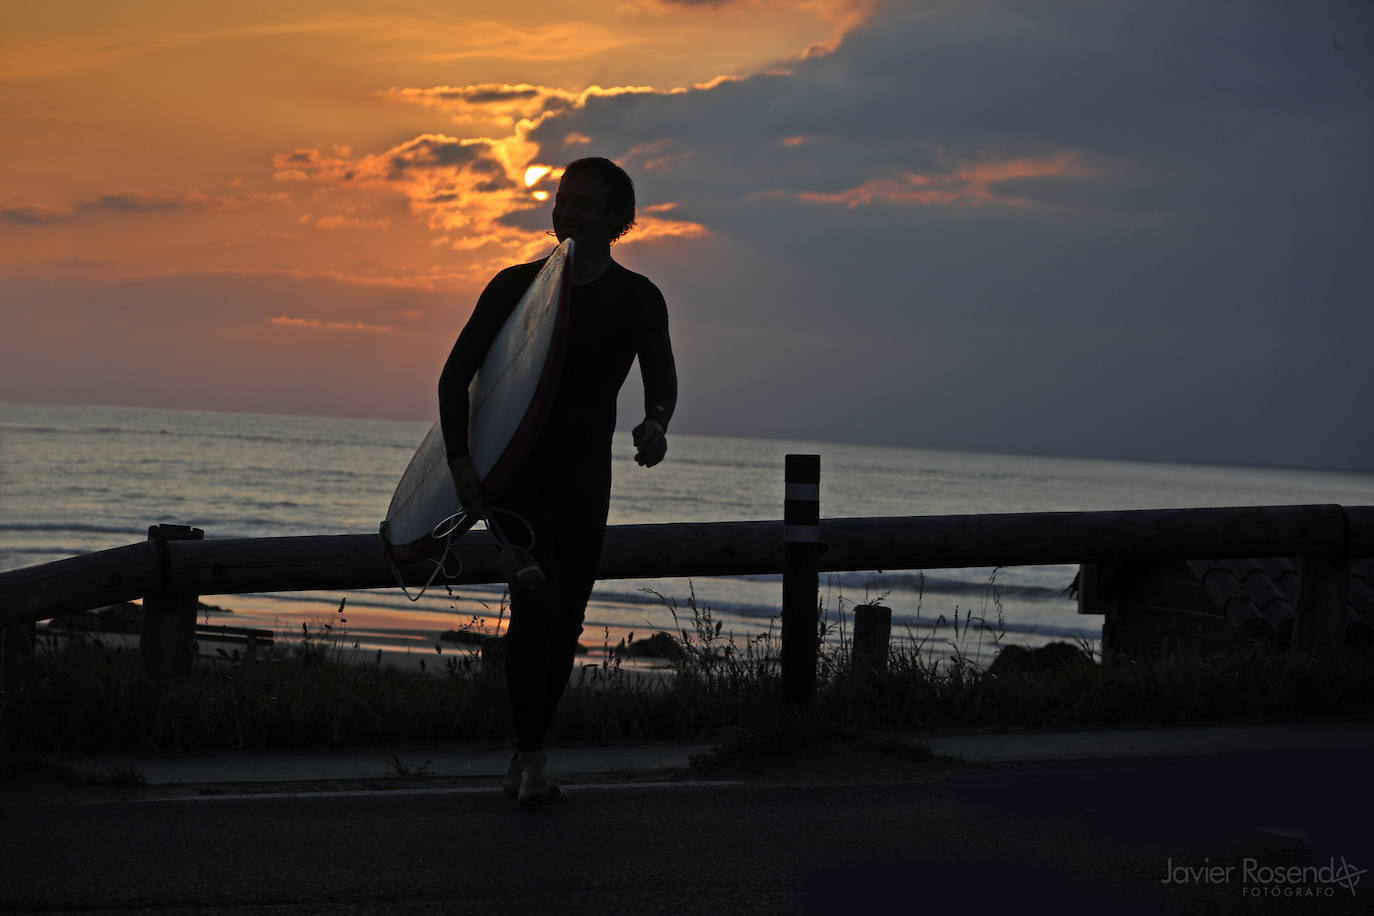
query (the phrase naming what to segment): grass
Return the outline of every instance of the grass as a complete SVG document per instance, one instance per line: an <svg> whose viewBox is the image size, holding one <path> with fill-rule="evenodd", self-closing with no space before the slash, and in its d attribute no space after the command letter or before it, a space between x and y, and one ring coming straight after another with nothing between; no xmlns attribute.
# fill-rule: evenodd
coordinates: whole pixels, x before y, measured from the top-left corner
<svg viewBox="0 0 1374 916"><path fill-rule="evenodd" d="M117 788L132 788L146 785L146 777L138 768L131 766L107 766L99 768L77 764L34 753L23 752L0 755L0 780L15 778L22 773L33 774L56 779L70 786L107 786Z"/></svg>
<svg viewBox="0 0 1374 916"><path fill-rule="evenodd" d="M1055 670L991 675L973 659L1004 638L1000 605L992 582L982 613L960 612L895 645L884 670L856 668L850 658L849 615L842 599L818 613L818 627L829 637L818 663L817 697L811 707L800 711L783 703L774 627L738 643L692 592L680 608L675 599L658 595L673 617L676 633L653 637L660 645L669 640L670 675L652 678L623 667L616 652L578 671L565 696L551 741L558 744L674 739L714 739L718 761L876 735L966 728L1053 728L1310 718L1329 714L1366 715L1374 711L1374 665L1367 656L1331 660L1254 645L1206 659L1177 654L1146 662L1067 665ZM476 645L439 653L432 673L396 670L361 651L347 635L342 604L334 620L303 631L299 643L276 647L254 662L234 656L196 667L191 677L166 685L143 676L136 652L74 637L40 652L0 688L0 758L139 750L194 752L298 747L379 746L472 739L508 740L512 731L500 673L482 665ZM396 776L423 776L405 767L396 757Z"/></svg>

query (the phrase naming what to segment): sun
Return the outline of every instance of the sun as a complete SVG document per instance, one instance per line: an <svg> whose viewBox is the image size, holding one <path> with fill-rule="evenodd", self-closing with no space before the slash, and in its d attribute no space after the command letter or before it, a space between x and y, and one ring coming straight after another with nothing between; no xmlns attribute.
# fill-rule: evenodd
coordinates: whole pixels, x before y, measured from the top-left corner
<svg viewBox="0 0 1374 916"><path fill-rule="evenodd" d="M548 166L533 165L527 168L524 174L524 182L527 187L532 187L551 172L552 168ZM550 195L547 190L533 190L532 195L535 200L542 202L547 201Z"/></svg>

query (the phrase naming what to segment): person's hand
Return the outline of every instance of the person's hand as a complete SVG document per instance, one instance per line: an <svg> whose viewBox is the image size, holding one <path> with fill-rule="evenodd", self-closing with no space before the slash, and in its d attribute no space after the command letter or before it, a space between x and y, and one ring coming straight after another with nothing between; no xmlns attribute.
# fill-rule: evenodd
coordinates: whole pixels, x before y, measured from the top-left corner
<svg viewBox="0 0 1374 916"><path fill-rule="evenodd" d="M449 466L461 508L471 515L481 516L485 508L480 478L469 456L457 456L450 461Z"/></svg>
<svg viewBox="0 0 1374 916"><path fill-rule="evenodd" d="M665 431L662 425L655 419L647 419L632 431L633 442L637 450L635 459L640 466L652 467L661 462L666 454L667 446Z"/></svg>

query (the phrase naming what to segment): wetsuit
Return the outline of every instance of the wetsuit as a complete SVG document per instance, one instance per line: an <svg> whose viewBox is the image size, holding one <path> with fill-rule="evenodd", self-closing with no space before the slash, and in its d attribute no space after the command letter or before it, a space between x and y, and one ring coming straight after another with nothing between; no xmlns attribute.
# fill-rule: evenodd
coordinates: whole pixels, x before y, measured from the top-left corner
<svg viewBox="0 0 1374 916"><path fill-rule="evenodd" d="M664 299L652 281L613 262L594 282L573 286L567 344L559 382L548 417L527 462L496 503L528 520L535 532L532 553L547 575L546 585L534 590L511 589L511 618L506 637L506 678L520 751L539 751L573 667L586 607L600 558L611 488L611 448L618 392L638 356L645 393L645 413L667 426L676 403L677 382ZM467 454L468 387L500 328L544 263L540 261L505 269L488 284L447 360L439 385L440 418L450 459ZM518 524L501 524L516 543L523 541Z"/></svg>

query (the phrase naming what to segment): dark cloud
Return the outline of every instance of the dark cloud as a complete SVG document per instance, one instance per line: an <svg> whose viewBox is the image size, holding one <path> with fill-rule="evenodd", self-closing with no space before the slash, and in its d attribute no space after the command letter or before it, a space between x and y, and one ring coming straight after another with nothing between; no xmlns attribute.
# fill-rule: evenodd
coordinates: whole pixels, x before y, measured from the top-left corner
<svg viewBox="0 0 1374 916"><path fill-rule="evenodd" d="M398 179L415 170L426 170L438 168L464 168L488 176L495 174L492 165L499 171L502 167L490 158L491 152L488 144L466 143L456 139L432 135L425 135L402 144L388 153L389 178Z"/></svg>
<svg viewBox="0 0 1374 916"><path fill-rule="evenodd" d="M671 292L677 318L699 337L701 373L684 382L683 422L747 433L1020 451L1374 468L1374 370L1365 351L1374 334L1374 268L1366 252L1374 227L1374 7L1366 3L1060 3L894 4L828 55L796 62L789 73L770 73L677 94L600 96L548 119L533 134L553 160L571 153L561 138L579 134L632 170L645 202L674 200L715 233L715 247L695 249L713 268L702 273L691 257L647 247L635 256ZM775 409L786 388L789 379L813 429L795 429L795 413ZM1061 173L1013 165L1065 162Z"/></svg>
<svg viewBox="0 0 1374 916"><path fill-rule="evenodd" d="M547 88L528 85L510 85L485 84L461 87L447 87L440 89L420 91L427 97L436 101L466 103L472 105L490 105L501 106L506 103L539 101L546 109L559 109L571 102L566 94L551 93Z"/></svg>
<svg viewBox="0 0 1374 916"><path fill-rule="evenodd" d="M828 172L830 188L855 184L884 166L927 169L991 151L1009 156L1071 148L1106 159L1189 161L1202 156L1206 165L1276 141L1272 133L1370 111L1371 74L1355 53L1331 51L1332 34L1359 35L1360 21L1344 25L1339 11L1354 4L1327 4L1337 12L1323 16L1320 4L1035 3L899 5L849 36L833 55L796 62L791 75L766 74L677 95L599 96L542 124L535 137L565 158L562 137L577 132L624 154L649 141L696 150L700 171L731 163L711 175L732 190L741 183L788 188L813 180L818 167ZM741 150L744 140L779 141L790 136L811 138L785 159L775 149Z"/></svg>
<svg viewBox="0 0 1374 916"><path fill-rule="evenodd" d="M185 198L166 198L137 193L103 195L81 203L77 209L82 212L97 211L101 210L122 213L141 213L198 208L204 204L203 199L193 197Z"/></svg>
<svg viewBox="0 0 1374 916"><path fill-rule="evenodd" d="M108 194L80 201L66 211L41 206L25 205L0 207L0 221L22 226L40 226L73 221L85 215L99 213L136 214L179 211L199 209L211 204L207 198L196 194L180 197L162 197L134 192L115 194Z"/></svg>
<svg viewBox="0 0 1374 916"><path fill-rule="evenodd" d="M525 209L507 211L500 216L498 222L503 226L529 233L542 232L548 230L551 224L551 214L548 205L542 205Z"/></svg>
<svg viewBox="0 0 1374 916"><path fill-rule="evenodd" d="M9 206L0 207L0 220L13 224L23 226L42 226L71 219L71 211L60 211L49 208L29 205Z"/></svg>
<svg viewBox="0 0 1374 916"><path fill-rule="evenodd" d="M516 100L530 100L540 98L544 93L536 86L469 86L432 91L432 97L446 101L459 100L476 104L486 104Z"/></svg>
<svg viewBox="0 0 1374 916"><path fill-rule="evenodd" d="M506 84L491 83L460 86L440 86L428 88L393 88L383 96L389 100L428 106L450 113L461 121L464 117L475 118L505 119L511 122L543 112L560 110L573 104L578 96L572 92L527 84Z"/></svg>
<svg viewBox="0 0 1374 916"><path fill-rule="evenodd" d="M468 140L437 134L423 134L379 154L352 158L346 154L331 156L312 148L274 157L275 176L280 180L395 185L409 187L415 202L430 206L458 203L469 193L488 194L517 190L522 187L510 176L489 142Z"/></svg>

